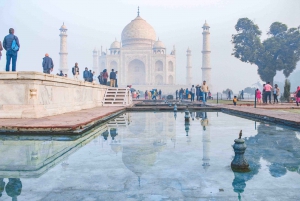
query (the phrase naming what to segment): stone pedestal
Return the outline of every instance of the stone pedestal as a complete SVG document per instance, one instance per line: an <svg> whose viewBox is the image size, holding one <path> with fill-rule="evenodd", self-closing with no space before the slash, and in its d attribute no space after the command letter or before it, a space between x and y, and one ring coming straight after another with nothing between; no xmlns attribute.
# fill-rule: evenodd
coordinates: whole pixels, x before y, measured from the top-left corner
<svg viewBox="0 0 300 201"><path fill-rule="evenodd" d="M99 106L102 106L102 103L107 86L80 81L69 78L53 75L36 72L0 72L0 118L36 118L54 115L91 108Z"/></svg>
<svg viewBox="0 0 300 201"><path fill-rule="evenodd" d="M247 147L244 140L239 138L234 140L235 144L234 143L233 147L235 154L235 156L231 164L231 167L233 171L240 172L248 172L250 171L248 162L247 161L244 156L245 151Z"/></svg>

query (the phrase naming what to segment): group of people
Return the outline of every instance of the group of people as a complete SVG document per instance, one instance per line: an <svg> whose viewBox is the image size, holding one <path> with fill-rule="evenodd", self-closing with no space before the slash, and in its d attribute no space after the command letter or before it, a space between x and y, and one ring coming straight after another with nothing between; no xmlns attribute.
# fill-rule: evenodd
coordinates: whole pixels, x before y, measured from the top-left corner
<svg viewBox="0 0 300 201"><path fill-rule="evenodd" d="M108 78L109 77L110 84L111 87L117 87L118 85L118 71L114 71L114 69L111 70L110 75L108 76L108 71L107 73L107 69L104 69L100 74L98 77L99 83L103 85L107 85L108 79Z"/></svg>
<svg viewBox="0 0 300 201"><path fill-rule="evenodd" d="M263 84L263 89L261 92L257 87L256 92L256 98L258 103L261 104L267 104L269 101L269 104L272 104L271 96L273 95L273 104L278 103L278 98L280 94L280 90L277 84L275 84L273 88L269 81L265 84Z"/></svg>
<svg viewBox="0 0 300 201"><path fill-rule="evenodd" d="M182 87L180 90L176 90L176 100L179 99L181 100L186 99L190 99L192 103L193 102L195 101L195 95L197 101L203 100L204 105L207 100L207 98L211 99L211 93L209 90L209 88L205 81L202 82L204 83L200 86L201 85L194 86L193 84L190 90L187 88L184 90Z"/></svg>
<svg viewBox="0 0 300 201"><path fill-rule="evenodd" d="M151 100L151 99L153 100L162 99L162 91L159 89L160 90L154 89L150 90L146 90L144 94L145 98L145 100L149 100L147 99Z"/></svg>

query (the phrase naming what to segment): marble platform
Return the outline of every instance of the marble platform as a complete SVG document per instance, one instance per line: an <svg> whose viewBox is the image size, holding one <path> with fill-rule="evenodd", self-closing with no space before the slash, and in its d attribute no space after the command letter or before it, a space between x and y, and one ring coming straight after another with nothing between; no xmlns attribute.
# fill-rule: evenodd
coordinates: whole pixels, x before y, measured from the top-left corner
<svg viewBox="0 0 300 201"><path fill-rule="evenodd" d="M84 109L102 106L103 99L108 86L79 81L69 78L36 72L27 71L25 72L0 72L0 118L37 118L61 114L68 112L78 111Z"/></svg>

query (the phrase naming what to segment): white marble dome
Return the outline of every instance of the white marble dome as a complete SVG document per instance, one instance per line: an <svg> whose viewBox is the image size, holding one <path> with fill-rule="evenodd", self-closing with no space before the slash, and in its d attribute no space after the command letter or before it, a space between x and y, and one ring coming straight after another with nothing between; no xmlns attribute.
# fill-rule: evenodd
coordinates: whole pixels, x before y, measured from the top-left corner
<svg viewBox="0 0 300 201"><path fill-rule="evenodd" d="M111 44L110 49L120 49L121 47L121 45L119 41L116 40Z"/></svg>
<svg viewBox="0 0 300 201"><path fill-rule="evenodd" d="M163 42L158 39L154 44L153 47L155 49L165 49L165 46Z"/></svg>
<svg viewBox="0 0 300 201"><path fill-rule="evenodd" d="M156 38L156 34L154 29L152 26L139 16L138 16L133 20L126 26L125 27L122 32L122 44L124 47L129 46L149 46L154 42Z"/></svg>

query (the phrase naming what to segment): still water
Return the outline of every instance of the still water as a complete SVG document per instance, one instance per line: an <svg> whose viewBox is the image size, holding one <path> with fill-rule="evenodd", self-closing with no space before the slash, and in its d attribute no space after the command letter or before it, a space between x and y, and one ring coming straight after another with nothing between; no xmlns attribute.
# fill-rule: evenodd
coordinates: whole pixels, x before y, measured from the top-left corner
<svg viewBox="0 0 300 201"><path fill-rule="evenodd" d="M123 114L105 124L99 126L81 138L73 141L47 141L43 138L32 140L23 137L18 140L0 139L1 158L0 163L0 200L95 200L106 200L128 201L143 200L147 201L194 200L300 200L300 132L291 128L277 126L269 123L257 122L217 112L191 112L190 124L184 122L184 113L177 112L175 120L173 112L138 112ZM234 155L231 145L241 129L248 148L245 155L250 165L251 173L233 173L229 167Z"/></svg>

